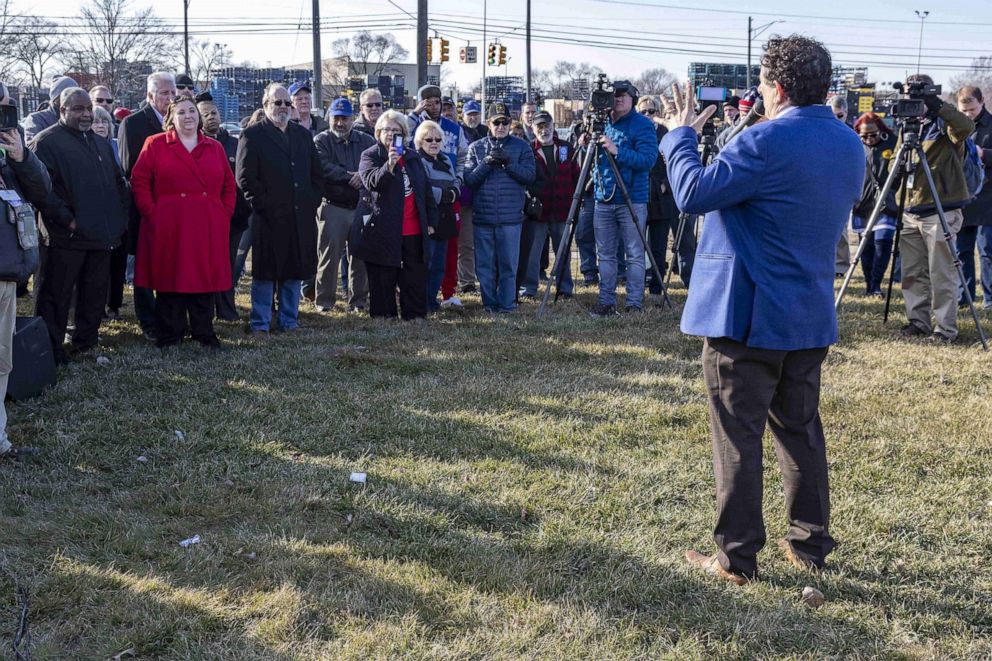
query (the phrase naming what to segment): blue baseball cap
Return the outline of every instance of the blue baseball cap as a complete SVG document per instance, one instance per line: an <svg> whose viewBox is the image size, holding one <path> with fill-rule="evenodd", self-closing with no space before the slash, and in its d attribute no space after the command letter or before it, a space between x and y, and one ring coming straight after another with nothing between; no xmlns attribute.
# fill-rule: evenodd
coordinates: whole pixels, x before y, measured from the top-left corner
<svg viewBox="0 0 992 661"><path fill-rule="evenodd" d="M346 98L337 98L330 104L330 115L333 117L342 116L346 116L350 117L353 116L353 109L350 101Z"/></svg>
<svg viewBox="0 0 992 661"><path fill-rule="evenodd" d="M304 90L312 93L312 90L308 82L303 81L297 81L290 86L288 90L290 97L295 96L299 91Z"/></svg>
<svg viewBox="0 0 992 661"><path fill-rule="evenodd" d="M481 106L477 101L471 100L463 104L463 113L481 113Z"/></svg>

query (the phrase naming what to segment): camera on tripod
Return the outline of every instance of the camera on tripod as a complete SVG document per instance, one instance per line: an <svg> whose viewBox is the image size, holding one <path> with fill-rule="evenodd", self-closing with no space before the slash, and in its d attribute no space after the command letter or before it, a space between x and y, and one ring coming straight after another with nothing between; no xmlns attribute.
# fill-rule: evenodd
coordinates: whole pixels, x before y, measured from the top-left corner
<svg viewBox="0 0 992 661"><path fill-rule="evenodd" d="M615 92L612 84L606 73L599 73L594 83L595 87L590 93L589 104L589 114L587 118L590 123L589 129L591 133L598 134L603 132L614 105Z"/></svg>
<svg viewBox="0 0 992 661"><path fill-rule="evenodd" d="M883 110L889 115L896 118L919 118L926 114L926 99L940 96L942 92L941 86L918 81L904 83L899 82L893 83L893 88L908 98L901 98Z"/></svg>

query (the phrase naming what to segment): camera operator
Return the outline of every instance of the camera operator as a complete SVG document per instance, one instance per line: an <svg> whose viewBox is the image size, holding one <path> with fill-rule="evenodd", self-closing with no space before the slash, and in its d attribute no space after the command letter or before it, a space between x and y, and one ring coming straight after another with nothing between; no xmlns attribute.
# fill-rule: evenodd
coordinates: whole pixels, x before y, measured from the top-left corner
<svg viewBox="0 0 992 661"><path fill-rule="evenodd" d="M0 206L8 219L14 218L25 223L25 231L21 232L17 224L10 222L0 222L0 397L6 393L8 378L12 368L13 354L12 350L16 316L16 282L25 280L37 269L39 256L37 227L33 224L35 215L29 204L41 205L51 192L51 183L46 168L33 152L26 149L20 130L14 127L0 131L0 187L2 191ZM0 400L0 462L36 452L31 448L14 448L7 437L6 428L7 419L4 405ZM0 82L0 105L14 106L4 84Z"/></svg>
<svg viewBox="0 0 992 661"><path fill-rule="evenodd" d="M985 179L981 192L964 208L964 222L957 239L958 250L968 287L973 299L975 294L975 269L974 250L977 244L979 256L984 309L992 309L992 116L985 107L982 92L978 87L966 86L958 91L956 97L958 109L975 122L976 130L973 138L985 171ZM963 297L958 306L965 304Z"/></svg>
<svg viewBox="0 0 992 661"><path fill-rule="evenodd" d="M687 551L689 563L738 586L757 576L756 556L766 539L762 516L762 437L767 423L771 425L784 486L789 532L779 545L788 561L799 569L820 568L835 543L829 532L829 499L825 441L818 411L821 365L838 333L833 301L833 249L862 190L866 157L855 133L837 121L824 102L831 79L831 55L819 42L796 35L769 40L761 61L760 86L768 121L740 133L706 169L699 160L697 132L716 109L710 106L697 118L691 87L683 95L676 84L674 103L666 100L666 108L676 111L661 145L678 206L686 213L706 215L681 325L683 332L704 337L703 372L708 392L717 498L716 556ZM802 154L802 168L796 165L796 154Z"/></svg>
<svg viewBox="0 0 992 661"><path fill-rule="evenodd" d="M958 335L957 316L959 293L959 279L950 246L946 243L925 173L917 172L909 187L901 234L902 286L908 323L901 330L903 337L928 336L928 341L939 343L952 343ZM952 105L944 102L935 94L923 95L925 109L919 135L951 232L956 236L963 223L963 208L970 198L962 164L965 154L965 141L975 129L975 123ZM911 88L915 85L933 86L932 78L923 74L909 76L907 83ZM931 323L931 310L936 320L936 328ZM901 186L906 187L905 177Z"/></svg>
<svg viewBox="0 0 992 661"><path fill-rule="evenodd" d="M852 216L852 227L861 239L868 221L874 209L878 196L888 176L896 137L889 132L881 117L872 112L866 112L857 119L854 126L863 144L866 161L866 174L861 199L855 207ZM873 230L873 235L865 245L861 258L861 264L866 283L866 295L882 298L881 286L892 250L896 228L898 208L894 191L890 191Z"/></svg>
<svg viewBox="0 0 992 661"><path fill-rule="evenodd" d="M645 280L645 247L635 222L644 230L646 221L649 192L649 175L657 159L657 140L653 121L634 111L638 94L637 88L627 81L615 81L613 110L601 141L603 149L613 156L638 218L631 218L630 210L607 158L602 157L598 160L595 181L595 206L593 220L600 274L599 301L592 315L598 317L616 317L617 253L618 241L622 241L625 250L627 291L625 306L626 312L638 312L642 309Z"/></svg>

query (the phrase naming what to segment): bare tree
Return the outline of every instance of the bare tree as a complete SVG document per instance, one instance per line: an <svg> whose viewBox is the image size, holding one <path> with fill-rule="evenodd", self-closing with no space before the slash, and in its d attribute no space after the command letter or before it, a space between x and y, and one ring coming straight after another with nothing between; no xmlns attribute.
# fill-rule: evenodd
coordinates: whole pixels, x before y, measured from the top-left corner
<svg viewBox="0 0 992 661"><path fill-rule="evenodd" d="M992 94L992 55L974 58L967 71L951 78L948 92L952 95L959 89L964 86L972 85L977 87L982 90L983 96Z"/></svg>
<svg viewBox="0 0 992 661"><path fill-rule="evenodd" d="M115 94L143 96L144 76L150 68L155 68L174 58L179 51L179 38L170 35L150 7L132 12L130 8L130 0L93 0L80 10L83 26L80 31L85 34L72 45L72 51L88 52L92 56L93 68L101 82L114 90Z"/></svg>
<svg viewBox="0 0 992 661"><path fill-rule="evenodd" d="M65 48L64 41L57 31L58 26L54 22L48 21L36 16L21 17L16 23L16 30L13 36L13 56L30 84L35 87L41 87L54 63L62 58Z"/></svg>
<svg viewBox="0 0 992 661"><path fill-rule="evenodd" d="M409 55L408 51L400 44L391 33L374 34L368 31L361 31L353 37L334 40L331 45L332 51L336 56L346 56L350 57L349 74L361 76L373 75L377 77L384 74L389 65L404 61Z"/></svg>
<svg viewBox="0 0 992 661"><path fill-rule="evenodd" d="M18 67L18 63L14 55L16 51L13 38L16 34L16 26L17 16L13 12L10 0L0 0L0 79L8 83L17 83L15 72Z"/></svg>
<svg viewBox="0 0 992 661"><path fill-rule="evenodd" d="M657 95L670 93L672 84L678 81L678 77L665 69L658 67L643 71L633 82L641 95Z"/></svg>
<svg viewBox="0 0 992 661"><path fill-rule="evenodd" d="M230 65L233 54L226 44L212 43L205 40L198 40L191 43L190 47L191 69L191 74L199 89L204 90L210 88L210 75L212 70Z"/></svg>

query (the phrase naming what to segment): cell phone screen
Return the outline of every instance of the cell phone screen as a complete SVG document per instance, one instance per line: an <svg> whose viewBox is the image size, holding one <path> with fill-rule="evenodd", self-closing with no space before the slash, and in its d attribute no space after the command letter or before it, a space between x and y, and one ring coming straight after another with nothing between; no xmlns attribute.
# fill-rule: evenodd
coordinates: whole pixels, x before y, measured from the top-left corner
<svg viewBox="0 0 992 661"><path fill-rule="evenodd" d="M393 135L393 146L398 153L402 155L404 147L403 135Z"/></svg>

